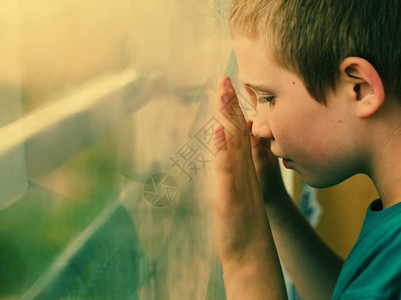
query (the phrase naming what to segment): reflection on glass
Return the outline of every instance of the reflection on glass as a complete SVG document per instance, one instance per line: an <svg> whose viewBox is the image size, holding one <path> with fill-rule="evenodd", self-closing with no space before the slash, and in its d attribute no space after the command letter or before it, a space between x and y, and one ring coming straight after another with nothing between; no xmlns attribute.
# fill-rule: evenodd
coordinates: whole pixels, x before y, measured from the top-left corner
<svg viewBox="0 0 401 300"><path fill-rule="evenodd" d="M213 239L210 190L211 161L214 155L210 145L210 132L215 122L210 94L211 83L226 70L230 52L226 23L229 1L198 0L174 1L149 0L95 1L62 0L22 1L3 0L0 12L1 35L0 52L0 222L0 299L224 299L224 289Z"/></svg>

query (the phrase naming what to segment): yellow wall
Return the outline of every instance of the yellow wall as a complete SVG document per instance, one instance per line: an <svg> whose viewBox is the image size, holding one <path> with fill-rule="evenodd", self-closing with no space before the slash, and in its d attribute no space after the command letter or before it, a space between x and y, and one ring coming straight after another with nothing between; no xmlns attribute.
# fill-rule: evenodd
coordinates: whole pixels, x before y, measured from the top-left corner
<svg viewBox="0 0 401 300"><path fill-rule="evenodd" d="M371 201L379 197L371 181L367 176L359 174L333 187L324 189L319 189L317 193L318 200L323 209L322 216L316 229L319 235L340 255L345 258L356 241L358 236L365 216L366 210ZM295 195L296 201L299 197L300 191L300 179L298 175L295 175Z"/></svg>

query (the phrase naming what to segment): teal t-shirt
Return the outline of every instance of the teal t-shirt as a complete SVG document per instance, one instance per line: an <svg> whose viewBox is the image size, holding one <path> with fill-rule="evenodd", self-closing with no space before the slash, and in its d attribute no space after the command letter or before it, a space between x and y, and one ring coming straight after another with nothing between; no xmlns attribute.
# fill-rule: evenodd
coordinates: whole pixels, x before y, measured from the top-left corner
<svg viewBox="0 0 401 300"><path fill-rule="evenodd" d="M356 299L401 299L401 202L391 206L383 210L381 200L377 199L369 205L358 240L352 249L345 262L338 279L333 295L332 299L339 299L343 300Z"/></svg>

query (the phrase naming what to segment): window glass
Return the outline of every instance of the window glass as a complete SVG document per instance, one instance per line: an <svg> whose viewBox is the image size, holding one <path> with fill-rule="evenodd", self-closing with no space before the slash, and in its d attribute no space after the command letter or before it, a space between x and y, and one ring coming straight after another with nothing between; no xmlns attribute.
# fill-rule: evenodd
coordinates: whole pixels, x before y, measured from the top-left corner
<svg viewBox="0 0 401 300"><path fill-rule="evenodd" d="M210 131L215 123L210 95L211 84L227 70L231 51L227 23L228 1L163 0L100 0L61 0L21 1L2 0L0 14L0 105L0 274L0 299L224 299L224 290L214 242L211 209L211 161L213 157L210 141Z"/></svg>

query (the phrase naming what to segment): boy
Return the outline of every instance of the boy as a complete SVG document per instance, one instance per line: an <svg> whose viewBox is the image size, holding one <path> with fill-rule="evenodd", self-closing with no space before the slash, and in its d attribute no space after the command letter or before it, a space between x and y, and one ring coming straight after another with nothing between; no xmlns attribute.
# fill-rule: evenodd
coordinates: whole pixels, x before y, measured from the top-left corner
<svg viewBox="0 0 401 300"><path fill-rule="evenodd" d="M385 1L379 0L233 0L231 5L230 26L232 41L242 79L257 112L252 121L246 121L241 112L235 92L228 77L220 79L216 99L216 114L222 125L216 129L214 137L217 153L214 163L215 180L214 195L215 229L218 253L223 269L227 299L286 299L286 293L278 256L304 299L401 299L401 170L401 5L398 0ZM281 158L285 167L295 169L310 186L320 188L334 185L358 173L365 173L373 180L380 197L369 205L359 239L344 262L319 239L291 201L282 184L277 163L272 154Z"/></svg>

